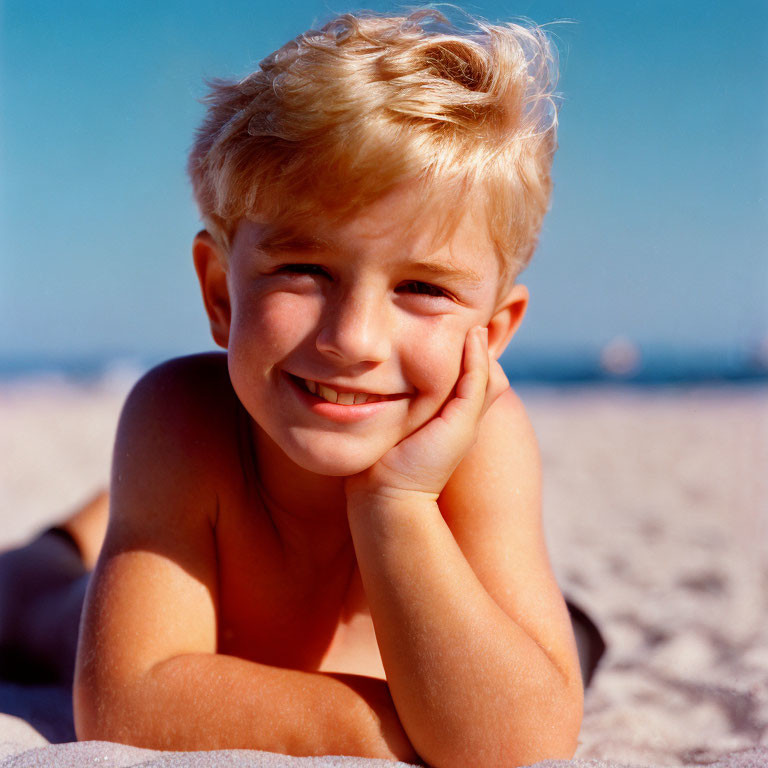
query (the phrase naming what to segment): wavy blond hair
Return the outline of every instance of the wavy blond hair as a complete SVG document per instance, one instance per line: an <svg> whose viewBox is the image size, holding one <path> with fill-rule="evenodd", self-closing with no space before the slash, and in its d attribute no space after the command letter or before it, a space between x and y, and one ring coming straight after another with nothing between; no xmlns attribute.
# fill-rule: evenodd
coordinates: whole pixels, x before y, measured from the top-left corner
<svg viewBox="0 0 768 768"><path fill-rule="evenodd" d="M556 144L557 112L553 90L556 70L553 50L543 29L529 24L492 25L470 19L469 29L459 29L435 9L423 9L406 16L386 17L370 13L340 15L318 30L307 31L261 61L258 70L237 82L212 80L206 101L209 109L191 150L188 169L204 223L226 251L230 246L238 221L245 218L285 221L320 213L345 218L401 183L417 181L425 202L439 200L441 210L459 211L469 200L484 201L491 240L500 255L503 273L513 280L532 255L551 192L550 168Z"/></svg>

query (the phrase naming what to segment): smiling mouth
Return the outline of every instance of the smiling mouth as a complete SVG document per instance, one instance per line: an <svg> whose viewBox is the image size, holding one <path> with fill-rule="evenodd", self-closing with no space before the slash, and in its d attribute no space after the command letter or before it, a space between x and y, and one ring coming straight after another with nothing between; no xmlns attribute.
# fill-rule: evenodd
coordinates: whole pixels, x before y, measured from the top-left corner
<svg viewBox="0 0 768 768"><path fill-rule="evenodd" d="M359 392L341 392L324 384L292 375L293 380L303 389L318 398L334 404L345 405L356 405L365 404L397 399L401 397L400 395L387 395Z"/></svg>

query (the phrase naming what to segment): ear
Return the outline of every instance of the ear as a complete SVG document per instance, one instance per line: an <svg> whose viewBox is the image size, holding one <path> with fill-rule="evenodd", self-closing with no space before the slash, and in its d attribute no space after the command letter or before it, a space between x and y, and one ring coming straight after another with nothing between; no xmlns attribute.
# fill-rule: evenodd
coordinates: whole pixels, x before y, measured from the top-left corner
<svg viewBox="0 0 768 768"><path fill-rule="evenodd" d="M193 257L213 338L216 344L226 349L228 345L231 315L231 309L227 279L227 273L219 247L208 231L203 230L195 236L193 244Z"/></svg>
<svg viewBox="0 0 768 768"><path fill-rule="evenodd" d="M488 324L488 339L489 351L494 358L498 359L514 335L522 321L528 305L529 297L528 289L524 285L515 284L498 305Z"/></svg>

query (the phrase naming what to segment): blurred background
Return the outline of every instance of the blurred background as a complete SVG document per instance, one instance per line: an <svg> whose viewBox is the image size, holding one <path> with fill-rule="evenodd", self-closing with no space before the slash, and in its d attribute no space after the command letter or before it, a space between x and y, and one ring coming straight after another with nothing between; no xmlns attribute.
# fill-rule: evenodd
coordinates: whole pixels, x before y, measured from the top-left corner
<svg viewBox="0 0 768 768"><path fill-rule="evenodd" d="M549 26L560 53L562 108L553 202L536 256L523 279L533 292L530 313L504 360L512 378L560 381L608 377L639 381L756 378L768 369L768 4L763 1L644 2L527 0L511 3L489 0L463 6L493 22L521 16ZM118 366L140 368L167 357L212 348L190 259L190 242L199 225L184 170L187 151L203 113L204 77L243 77L267 53L310 26L356 5L305 0L282 5L237 0L224 4L176 0L97 1L5 0L0 5L0 373L6 377L47 369L88 375ZM392 3L372 2L372 10L391 10Z"/></svg>
<svg viewBox="0 0 768 768"><path fill-rule="evenodd" d="M589 612L605 637L609 649L589 690L578 755L641 765L711 764L725 753L768 744L768 283L768 3L764 0L518 0L508 3L489 0L463 6L493 22L522 16L548 26L560 53L562 108L553 202L537 253L522 279L531 289L530 314L502 360L533 421L543 456L545 534L556 576L565 594ZM212 348L191 262L190 243L200 225L183 168L194 131L201 120L204 77L243 77L265 55L310 26L353 7L350 3L164 0L0 0L0 551L52 523L107 483L114 428L127 390L144 369L162 359ZM17 692L0 685L0 711L26 717ZM72 733L67 691L58 721L64 734ZM34 700L49 712L50 693ZM393 8L379 1L366 3L375 11Z"/></svg>

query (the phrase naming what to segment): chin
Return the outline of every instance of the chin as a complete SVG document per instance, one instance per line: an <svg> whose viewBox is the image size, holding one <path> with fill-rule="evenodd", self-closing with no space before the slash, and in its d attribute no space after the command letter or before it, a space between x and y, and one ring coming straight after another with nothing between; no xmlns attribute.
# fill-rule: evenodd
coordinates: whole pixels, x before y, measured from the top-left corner
<svg viewBox="0 0 768 768"><path fill-rule="evenodd" d="M375 464L378 458L371 460L362 460L358 457L346 459L330 460L326 458L322 459L318 457L306 457L305 461L294 459L297 463L305 469L316 474L331 477L348 477L362 472Z"/></svg>
<svg viewBox="0 0 768 768"><path fill-rule="evenodd" d="M304 469L315 474L331 477L345 477L357 474L369 468L379 460L384 453L371 455L364 451L338 451L321 453L316 450L303 450L295 446L294 449L286 451L289 458L298 465Z"/></svg>

